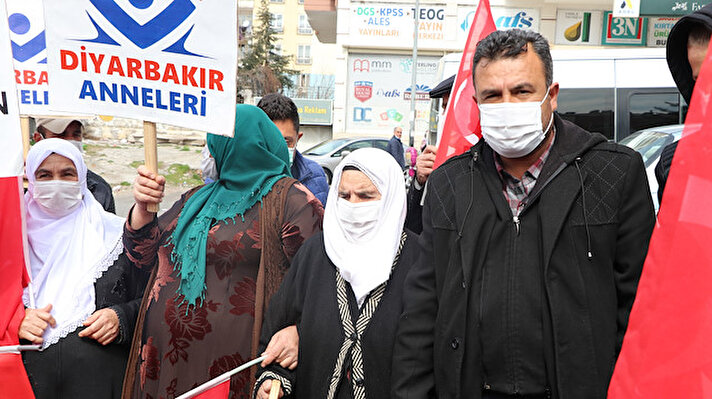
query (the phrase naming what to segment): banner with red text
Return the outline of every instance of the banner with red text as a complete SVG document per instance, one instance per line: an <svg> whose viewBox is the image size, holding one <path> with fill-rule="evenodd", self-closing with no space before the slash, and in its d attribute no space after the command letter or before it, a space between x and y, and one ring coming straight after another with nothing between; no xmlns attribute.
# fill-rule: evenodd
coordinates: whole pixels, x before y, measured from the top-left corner
<svg viewBox="0 0 712 399"><path fill-rule="evenodd" d="M47 60L49 68L51 108L58 111L110 115L170 124L225 135L232 136L234 128L237 58L237 2L228 0L203 1L199 0L64 0L45 2L47 41Z"/></svg>
<svg viewBox="0 0 712 399"><path fill-rule="evenodd" d="M0 177L11 177L22 176L24 163L20 120L13 62L9 29L5 1L0 2L0 143Z"/></svg>
<svg viewBox="0 0 712 399"><path fill-rule="evenodd" d="M7 10L10 33L10 40L14 65L20 111L24 115L46 115L50 114L48 107L49 101L46 42L43 4L42 0L7 0Z"/></svg>

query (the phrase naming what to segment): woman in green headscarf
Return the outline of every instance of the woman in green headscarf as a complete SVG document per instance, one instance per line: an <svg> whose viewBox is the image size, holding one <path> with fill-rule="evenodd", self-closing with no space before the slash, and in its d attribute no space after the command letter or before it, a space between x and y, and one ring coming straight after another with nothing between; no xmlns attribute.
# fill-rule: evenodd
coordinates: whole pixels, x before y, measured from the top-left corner
<svg viewBox="0 0 712 399"><path fill-rule="evenodd" d="M313 195L290 176L287 146L278 129L259 108L238 104L234 138L208 134L207 145L215 161L219 176L215 182L188 191L164 214L158 218L146 210L147 204L161 202L165 180L140 166L134 189L135 205L129 215L124 234L124 244L129 257L138 267L152 269L152 276L142 302L124 384L124 398L165 397L177 396L255 357L264 308L270 297L277 289L292 257L305 240L321 229L322 206ZM237 374L231 382L232 398L250 397L250 374Z"/></svg>

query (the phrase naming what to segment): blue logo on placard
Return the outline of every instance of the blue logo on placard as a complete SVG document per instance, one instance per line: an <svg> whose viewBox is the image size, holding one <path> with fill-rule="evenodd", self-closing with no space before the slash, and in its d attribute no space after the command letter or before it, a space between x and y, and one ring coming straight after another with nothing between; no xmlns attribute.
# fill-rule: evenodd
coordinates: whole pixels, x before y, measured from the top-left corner
<svg viewBox="0 0 712 399"><path fill-rule="evenodd" d="M132 17L113 0L90 0L90 2L115 29L139 48L145 49L153 45L180 27L195 10L195 5L189 0L174 0L163 10L146 23L141 24ZM162 51L202 57L185 49L185 43L192 31L192 26L187 32L173 44ZM120 45L89 15L91 21L97 31L97 38L82 41L116 45ZM153 0L129 0L132 6L138 9L145 9L153 5Z"/></svg>
<svg viewBox="0 0 712 399"><path fill-rule="evenodd" d="M21 45L14 40L11 41L11 43L13 58L20 62L24 62L34 57L46 48L45 34L44 30L37 35ZM10 29L14 36L22 37L30 31L31 24L29 18L23 14L19 13L13 13L8 19ZM42 63L46 63L46 58L39 62Z"/></svg>

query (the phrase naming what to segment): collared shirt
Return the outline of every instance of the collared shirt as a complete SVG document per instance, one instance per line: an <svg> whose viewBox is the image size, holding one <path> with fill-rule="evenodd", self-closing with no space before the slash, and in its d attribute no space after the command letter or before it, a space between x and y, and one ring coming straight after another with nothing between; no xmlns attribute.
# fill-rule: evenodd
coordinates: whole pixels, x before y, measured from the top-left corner
<svg viewBox="0 0 712 399"><path fill-rule="evenodd" d="M550 144L538 159L529 167L520 180L505 171L499 159L499 155L495 155L495 165L503 184L503 192L511 210L513 216L518 216L525 205L529 194L534 187L538 178L549 155L555 139L555 133Z"/></svg>

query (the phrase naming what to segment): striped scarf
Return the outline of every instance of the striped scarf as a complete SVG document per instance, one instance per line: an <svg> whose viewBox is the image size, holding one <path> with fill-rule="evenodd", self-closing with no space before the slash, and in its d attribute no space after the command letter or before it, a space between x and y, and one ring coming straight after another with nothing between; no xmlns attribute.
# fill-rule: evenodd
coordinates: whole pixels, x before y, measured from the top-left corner
<svg viewBox="0 0 712 399"><path fill-rule="evenodd" d="M330 382L327 399L334 399L343 374L345 361L350 351L351 363L351 383L355 399L365 399L366 395L364 383L363 356L361 338L378 306L384 294L387 282L382 283L371 292L362 307L358 319L354 325L348 301L348 291L346 282L337 269L336 275L337 301L345 340L342 344ZM406 233L402 232L398 249L392 265L391 272L397 263L406 239Z"/></svg>

